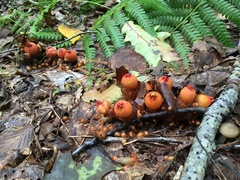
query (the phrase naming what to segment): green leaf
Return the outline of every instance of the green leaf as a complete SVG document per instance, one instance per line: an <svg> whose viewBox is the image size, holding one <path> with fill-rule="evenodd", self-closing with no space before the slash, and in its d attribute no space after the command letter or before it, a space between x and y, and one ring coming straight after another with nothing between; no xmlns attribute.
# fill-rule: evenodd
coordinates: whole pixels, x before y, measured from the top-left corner
<svg viewBox="0 0 240 180"><path fill-rule="evenodd" d="M118 168L111 159L107 155L103 150L96 148L92 148L90 151L90 157L86 162L86 163L76 166L75 163L72 158L70 153L63 154L59 154L55 162L52 170L51 173L45 175L44 179L47 180L57 179L58 180L64 180L69 179L78 180L101 179L103 175L104 175L114 170L117 170Z"/></svg>
<svg viewBox="0 0 240 180"><path fill-rule="evenodd" d="M73 160L70 153L65 153L67 154L59 154L56 160L55 161L53 168L49 174L45 174L45 175L44 179L46 180L59 179L57 180L73 179L77 180L79 176L77 171Z"/></svg>
<svg viewBox="0 0 240 180"><path fill-rule="evenodd" d="M131 43L134 47L136 52L137 52L143 56L144 56L146 60L150 66L156 67L161 59L167 62L169 62L174 61L179 59L176 53L172 52L173 48L168 44L164 42L164 38L165 39L171 35L171 34L167 32L163 32L157 33L158 37L154 37L145 31L139 26L134 24L132 21L128 21L123 27L121 32L126 34L125 41L124 39L125 42L130 41Z"/></svg>

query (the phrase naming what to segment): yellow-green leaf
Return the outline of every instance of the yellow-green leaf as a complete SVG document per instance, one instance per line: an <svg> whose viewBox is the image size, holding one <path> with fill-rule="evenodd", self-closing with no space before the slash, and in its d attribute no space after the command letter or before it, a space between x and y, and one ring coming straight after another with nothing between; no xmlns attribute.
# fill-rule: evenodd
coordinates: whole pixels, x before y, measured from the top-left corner
<svg viewBox="0 0 240 180"><path fill-rule="evenodd" d="M102 92L96 90L92 90L88 91L83 94L82 99L85 102L89 102L94 100L98 100L107 99L111 102L113 102L117 100L121 97L122 97L122 93L120 88L118 86L114 85L110 86L109 88Z"/></svg>
<svg viewBox="0 0 240 180"><path fill-rule="evenodd" d="M58 26L58 31L65 36L65 37L70 38L82 32L81 30L73 28L71 28L63 24L62 24ZM80 39L80 36L76 36L78 37L75 37L70 40L73 44Z"/></svg>
<svg viewBox="0 0 240 180"><path fill-rule="evenodd" d="M166 32L162 32L158 33L158 38L154 37L149 34L139 26L134 24L132 21L127 21L123 27L122 29L122 33L126 34L125 41L124 39L125 42L129 41L134 47L136 52L137 52L143 56L144 56L146 60L150 66L156 67L161 59L167 62L169 62L179 60L178 54L174 52L172 47L163 40L165 39L171 35L170 33Z"/></svg>

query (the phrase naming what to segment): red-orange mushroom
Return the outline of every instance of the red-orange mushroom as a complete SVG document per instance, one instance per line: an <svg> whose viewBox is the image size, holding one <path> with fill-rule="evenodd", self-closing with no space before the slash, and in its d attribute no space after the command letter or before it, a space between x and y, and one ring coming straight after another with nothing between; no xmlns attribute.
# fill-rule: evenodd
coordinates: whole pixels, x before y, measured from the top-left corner
<svg viewBox="0 0 240 180"><path fill-rule="evenodd" d="M30 41L28 42L24 45L23 49L25 53L29 53L30 55L34 55L38 53L39 51L39 49L37 45L35 44L37 43L31 42Z"/></svg>
<svg viewBox="0 0 240 180"><path fill-rule="evenodd" d="M77 60L77 55L76 51L72 50L67 50L67 51L64 57L64 60L70 62L76 62Z"/></svg>
<svg viewBox="0 0 240 180"><path fill-rule="evenodd" d="M57 56L62 59L64 59L65 55L67 51L65 48L59 48L57 51Z"/></svg>
<svg viewBox="0 0 240 180"><path fill-rule="evenodd" d="M161 94L155 91L153 91L148 93L147 93L145 97L144 98L144 102L146 106L149 110L155 110L159 108L161 107L159 106L161 106L163 102L163 98L162 98Z"/></svg>
<svg viewBox="0 0 240 180"><path fill-rule="evenodd" d="M133 110L131 103L127 101L123 100L119 100L115 105L114 107L114 111L117 117L121 118L125 118L131 115Z"/></svg>
<svg viewBox="0 0 240 180"><path fill-rule="evenodd" d="M162 76L157 79L162 83L166 83L169 87L171 90L173 85L171 78L167 76Z"/></svg>
<svg viewBox="0 0 240 180"><path fill-rule="evenodd" d="M138 85L138 81L135 75L128 73L124 75L123 76L121 80L121 84L124 85L122 86L128 89L136 89Z"/></svg>
<svg viewBox="0 0 240 180"><path fill-rule="evenodd" d="M189 85L185 86L185 87L181 89L179 97L183 103L187 103L185 104L192 103L195 99L196 95L196 91L192 85Z"/></svg>
<svg viewBox="0 0 240 180"><path fill-rule="evenodd" d="M46 56L50 58L53 58L57 56L57 51L55 47L49 46L46 50Z"/></svg>
<svg viewBox="0 0 240 180"><path fill-rule="evenodd" d="M210 106L214 101L214 98L211 96L203 94L198 94L196 98L198 106L203 107L205 108Z"/></svg>

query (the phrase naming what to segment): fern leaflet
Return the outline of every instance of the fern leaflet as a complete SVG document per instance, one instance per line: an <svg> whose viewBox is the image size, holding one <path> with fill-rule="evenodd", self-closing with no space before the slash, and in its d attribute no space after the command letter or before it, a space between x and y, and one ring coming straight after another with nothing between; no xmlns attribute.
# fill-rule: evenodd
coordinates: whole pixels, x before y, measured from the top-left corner
<svg viewBox="0 0 240 180"><path fill-rule="evenodd" d="M114 20L109 17L106 17L103 22L103 25L111 39L112 42L116 50L117 49L126 45L124 43L124 38L122 33L121 33L119 28L118 28L117 24Z"/></svg>
<svg viewBox="0 0 240 180"><path fill-rule="evenodd" d="M180 24L183 19L183 17L179 16L161 16L157 17L150 20L152 21L154 25L163 25L168 26L175 27L179 24Z"/></svg>
<svg viewBox="0 0 240 180"><path fill-rule="evenodd" d="M189 61L186 56L190 51L190 49L189 45L184 42L184 38L182 34L178 31L174 31L176 32L173 32L170 38L172 41L176 50L179 54L180 56L183 60L184 67L187 69L190 67L188 67L189 65Z"/></svg>
<svg viewBox="0 0 240 180"><path fill-rule="evenodd" d="M209 6L208 4L204 3L203 5L198 8L198 10L197 10L200 16L204 21L207 25L209 25L214 35L217 39L219 41L224 45L229 47L233 47L233 42L231 41L231 37L229 32L227 30L224 24L220 19L216 18L215 13Z"/></svg>
<svg viewBox="0 0 240 180"><path fill-rule="evenodd" d="M160 15L170 15L172 11L169 5L163 0L148 1L144 0L137 0L138 3L142 5L147 12L156 11L160 13L162 14Z"/></svg>
<svg viewBox="0 0 240 180"><path fill-rule="evenodd" d="M61 42L56 44L55 47L57 48L66 47L70 47L72 44L72 42L68 40L67 41Z"/></svg>
<svg viewBox="0 0 240 180"><path fill-rule="evenodd" d="M190 22L195 28L196 29L200 32L203 37L205 36L209 36L209 37L213 35L212 33L201 18L200 17L198 13L199 12L194 12L191 16L190 18Z"/></svg>
<svg viewBox="0 0 240 180"><path fill-rule="evenodd" d="M114 51L114 48L110 46L109 47L108 41L109 43L110 39L106 31L103 27L100 27L96 29L96 34L97 40L99 43L104 53L107 58L111 56Z"/></svg>
<svg viewBox="0 0 240 180"><path fill-rule="evenodd" d="M173 8L172 11L174 15L179 16L185 17L191 13L193 9L191 8L186 8L188 9L184 8Z"/></svg>
<svg viewBox="0 0 240 180"><path fill-rule="evenodd" d="M34 31L30 33L32 34L29 34L29 37L32 38L39 40L50 41L58 41L62 40L63 37L62 36L60 33L52 31L50 29L46 29L42 31Z"/></svg>
<svg viewBox="0 0 240 180"><path fill-rule="evenodd" d="M240 1L238 0L227 0L232 4L238 9L240 9Z"/></svg>
<svg viewBox="0 0 240 180"><path fill-rule="evenodd" d="M125 14L121 11L115 11L113 14L113 18L120 27L121 29L126 22L127 20L128 22L129 18L125 16Z"/></svg>
<svg viewBox="0 0 240 180"><path fill-rule="evenodd" d="M92 46L94 45L94 41L92 39L89 34L84 34L83 39L82 39L85 52L86 58L87 60L92 59L94 59L96 56L96 49Z"/></svg>
<svg viewBox="0 0 240 180"><path fill-rule="evenodd" d="M157 26L159 27L155 30L158 32L170 32L174 30L174 28L170 26Z"/></svg>
<svg viewBox="0 0 240 180"><path fill-rule="evenodd" d="M18 28L19 29L21 26L23 25L21 25L23 21L24 21L27 16L27 13L20 13L18 20L16 21L15 22L11 30L11 32L12 34L16 32Z"/></svg>
<svg viewBox="0 0 240 180"><path fill-rule="evenodd" d="M123 6L124 8L126 4L127 4L128 0L122 0L121 2L112 8L110 9L112 10L107 11L104 15L98 18L94 23L93 29L97 29L98 27L102 25L103 20L107 17L111 16L116 12L120 12L118 11L122 10Z"/></svg>
<svg viewBox="0 0 240 180"><path fill-rule="evenodd" d="M151 22L146 14L146 13L139 3L130 1L126 4L125 9L126 11L130 13L130 14L138 23L144 30L153 36L157 36L156 32L154 30L153 24Z"/></svg>
<svg viewBox="0 0 240 180"><path fill-rule="evenodd" d="M202 37L198 30L193 27L195 26L193 26L189 23L185 24L183 24L180 28L181 31L191 43L193 43L202 39Z"/></svg>
<svg viewBox="0 0 240 180"><path fill-rule="evenodd" d="M231 21L237 24L238 27L240 27L240 13L239 9L236 8L232 5L226 1L224 0L217 0L219 1L212 0L208 0L208 3L212 6L219 12L223 15L224 15Z"/></svg>
<svg viewBox="0 0 240 180"><path fill-rule="evenodd" d="M15 33L16 34L18 34L24 31L30 27L32 25L34 25L32 24L36 21L35 20L34 18L30 18L29 20L24 23L24 25L19 28Z"/></svg>

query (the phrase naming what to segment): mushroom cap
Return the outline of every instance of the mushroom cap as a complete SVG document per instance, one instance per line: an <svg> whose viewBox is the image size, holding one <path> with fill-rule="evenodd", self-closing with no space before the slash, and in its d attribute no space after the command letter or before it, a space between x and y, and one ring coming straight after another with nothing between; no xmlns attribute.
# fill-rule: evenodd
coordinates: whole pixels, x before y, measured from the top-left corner
<svg viewBox="0 0 240 180"><path fill-rule="evenodd" d="M239 129L234 123L230 122L225 122L223 123L222 123L219 130L221 134L228 138L234 138L238 136L239 134Z"/></svg>

